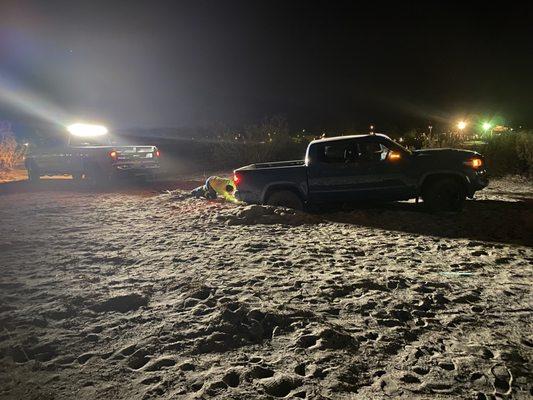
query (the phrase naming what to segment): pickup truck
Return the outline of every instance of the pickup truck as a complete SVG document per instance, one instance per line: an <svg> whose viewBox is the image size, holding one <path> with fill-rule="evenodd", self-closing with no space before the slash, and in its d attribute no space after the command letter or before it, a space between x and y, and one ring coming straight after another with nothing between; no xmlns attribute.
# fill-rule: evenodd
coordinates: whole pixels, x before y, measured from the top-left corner
<svg viewBox="0 0 533 400"><path fill-rule="evenodd" d="M41 176L62 175L71 175L73 179L80 180L84 178L99 181L106 181L113 177L124 174L146 177L153 177L160 168L159 158L160 153L156 146L120 145L115 145L109 136L105 136L90 138L85 137L69 136L67 140L57 143L52 142L35 148L31 147L25 159L25 165L28 172L28 178L32 181L39 180Z"/></svg>
<svg viewBox="0 0 533 400"><path fill-rule="evenodd" d="M422 198L426 206L431 210L459 211L466 197L473 197L476 191L489 185L483 157L477 152L453 149L427 149L410 151L382 134L332 137L313 141L308 145L305 160L254 164L242 167L233 171L237 198L244 202L302 209L308 206L332 203L351 203L363 201L392 201Z"/></svg>

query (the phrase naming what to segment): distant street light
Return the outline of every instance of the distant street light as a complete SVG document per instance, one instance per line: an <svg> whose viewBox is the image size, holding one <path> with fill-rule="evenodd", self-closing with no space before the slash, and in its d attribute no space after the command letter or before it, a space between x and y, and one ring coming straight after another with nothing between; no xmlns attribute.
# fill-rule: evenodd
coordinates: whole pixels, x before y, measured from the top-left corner
<svg viewBox="0 0 533 400"><path fill-rule="evenodd" d="M488 122L484 122L482 125L482 129L486 132L490 129L491 129L492 125Z"/></svg>
<svg viewBox="0 0 533 400"><path fill-rule="evenodd" d="M462 131L466 128L467 124L465 121L459 121L457 125L457 128Z"/></svg>

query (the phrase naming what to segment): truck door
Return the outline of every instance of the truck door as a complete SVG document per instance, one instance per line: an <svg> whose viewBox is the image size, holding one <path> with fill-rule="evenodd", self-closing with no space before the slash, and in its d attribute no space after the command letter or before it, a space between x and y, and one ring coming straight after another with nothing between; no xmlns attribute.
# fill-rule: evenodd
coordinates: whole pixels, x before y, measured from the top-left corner
<svg viewBox="0 0 533 400"><path fill-rule="evenodd" d="M39 148L33 155L34 162L37 164L39 170L44 174L50 174L62 173L65 168L65 158L68 151L65 142L57 138L49 138L41 144Z"/></svg>
<svg viewBox="0 0 533 400"><path fill-rule="evenodd" d="M359 171L357 167L355 142L352 140L336 140L315 144L308 166L308 175L309 197L312 202L327 202L350 201L356 195L359 184Z"/></svg>
<svg viewBox="0 0 533 400"><path fill-rule="evenodd" d="M356 154L358 177L358 197L365 200L375 199L380 200L392 200L410 197L413 188L409 185L409 180L407 175L410 161L406 154L395 149L386 142L382 141L377 141L372 138L366 138L359 140L356 144L357 154Z"/></svg>
<svg viewBox="0 0 533 400"><path fill-rule="evenodd" d="M386 200L400 199L409 196L411 188L407 186L405 176L406 165L409 161L405 159L389 157L394 152L384 144L376 141L372 138L362 138L364 139L342 140L318 143L308 166L309 199L314 202L339 202L362 201L375 199Z"/></svg>

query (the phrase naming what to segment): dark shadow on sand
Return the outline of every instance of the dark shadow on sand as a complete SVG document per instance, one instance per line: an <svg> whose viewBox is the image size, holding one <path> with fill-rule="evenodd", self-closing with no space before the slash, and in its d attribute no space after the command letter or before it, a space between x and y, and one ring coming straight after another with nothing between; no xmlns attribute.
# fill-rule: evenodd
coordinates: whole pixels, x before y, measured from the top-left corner
<svg viewBox="0 0 533 400"><path fill-rule="evenodd" d="M386 203L376 205L360 204L352 206L349 210L338 211L332 210L320 213L322 217L327 220L342 223L352 224L421 235L427 235L446 238L463 238L475 241L486 241L498 243L517 244L533 246L533 199L522 199L522 201L478 200L468 200L465 204L464 211L457 213L430 213L425 210L423 203L405 202Z"/></svg>
<svg viewBox="0 0 533 400"><path fill-rule="evenodd" d="M0 195L20 193L61 192L84 193L122 193L141 194L162 192L175 189L190 190L204 183L204 182L188 180L163 180L147 181L132 179L117 180L109 182L94 182L86 180L79 181L75 181L71 179L43 179L34 182L28 181L29 180L0 183Z"/></svg>

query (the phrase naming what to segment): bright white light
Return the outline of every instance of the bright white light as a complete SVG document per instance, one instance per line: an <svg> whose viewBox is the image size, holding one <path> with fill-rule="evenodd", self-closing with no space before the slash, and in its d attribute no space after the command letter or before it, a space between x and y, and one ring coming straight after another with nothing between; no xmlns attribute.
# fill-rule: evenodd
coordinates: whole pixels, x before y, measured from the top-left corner
<svg viewBox="0 0 533 400"><path fill-rule="evenodd" d="M484 131L490 130L489 129L493 126L488 122L484 122L486 123L483 123L482 127Z"/></svg>
<svg viewBox="0 0 533 400"><path fill-rule="evenodd" d="M80 137L93 137L102 136L108 133L108 129L104 126L100 125L87 124L81 123L76 123L66 127L70 134Z"/></svg>
<svg viewBox="0 0 533 400"><path fill-rule="evenodd" d="M461 130L465 129L465 128L467 124L465 121L461 121L459 122L458 122L457 126L459 130Z"/></svg>

